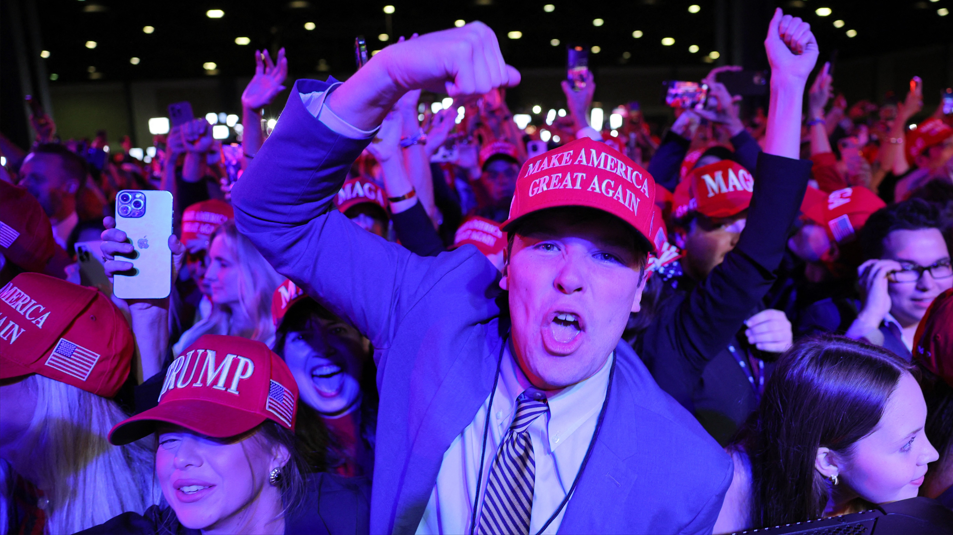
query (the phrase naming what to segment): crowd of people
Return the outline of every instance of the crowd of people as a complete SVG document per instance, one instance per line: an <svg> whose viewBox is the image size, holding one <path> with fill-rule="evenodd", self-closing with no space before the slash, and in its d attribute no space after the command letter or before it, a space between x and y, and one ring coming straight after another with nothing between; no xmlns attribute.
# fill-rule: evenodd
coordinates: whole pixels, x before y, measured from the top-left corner
<svg viewBox="0 0 953 535"><path fill-rule="evenodd" d="M105 153L106 139L60 140L50 117L32 116L37 142L26 151L0 138L5 164L0 175L0 533L435 533L729 533L857 512L916 498L953 516L953 117L941 108L915 126L925 90L915 83L903 99L849 103L833 90L834 78L807 23L778 9L763 41L771 72L768 106L748 115L717 75L740 67L717 67L705 80L711 96L700 105L679 109L662 137L630 103L622 128L597 131L587 122L597 81L588 73L580 89L563 81L568 113L548 127L559 135L543 142L540 127L517 127L504 95L521 77L502 57L495 33L480 22L403 40L382 50L345 82L297 80L275 128L264 128L261 110L287 89L286 53L255 52L256 72L242 96L242 140L222 147L205 118L195 119L154 138L156 157L147 165L124 150ZM140 191L172 194L168 243L145 242L123 225L122 196ZM172 277L168 296L113 291L120 276L142 288L158 287L152 272ZM134 263L150 247L172 258L156 272ZM455 104L434 114L420 104L425 94L449 95Z"/></svg>

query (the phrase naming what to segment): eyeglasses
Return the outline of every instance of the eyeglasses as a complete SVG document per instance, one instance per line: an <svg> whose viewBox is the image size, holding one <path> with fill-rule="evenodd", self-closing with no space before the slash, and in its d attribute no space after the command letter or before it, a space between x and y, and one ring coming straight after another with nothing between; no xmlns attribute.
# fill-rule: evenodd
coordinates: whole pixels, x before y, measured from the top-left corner
<svg viewBox="0 0 953 535"><path fill-rule="evenodd" d="M929 266L921 266L915 265L902 270L894 271L888 274L888 279L890 282L901 283L916 282L921 278L924 272L929 272L933 279L944 279L953 276L953 267L950 260L944 260L933 264Z"/></svg>

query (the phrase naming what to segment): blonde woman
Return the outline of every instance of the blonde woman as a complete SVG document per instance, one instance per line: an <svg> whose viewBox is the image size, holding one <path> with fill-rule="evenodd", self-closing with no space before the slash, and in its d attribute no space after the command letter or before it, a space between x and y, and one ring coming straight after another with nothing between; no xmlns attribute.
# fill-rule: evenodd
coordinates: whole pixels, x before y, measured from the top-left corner
<svg viewBox="0 0 953 535"><path fill-rule="evenodd" d="M73 533L95 525L125 511L143 511L160 500L150 472L151 445L134 442L120 448L111 447L106 439L110 429L126 417L112 399L129 374L133 351L133 337L119 310L100 292L42 275L29 273L19 275L0 290L0 316L14 335L5 341L0 356L0 533Z"/></svg>
<svg viewBox="0 0 953 535"><path fill-rule="evenodd" d="M270 346L274 343L275 328L271 313L271 301L273 293L284 280L261 255L250 241L238 232L233 222L229 221L220 226L211 236L209 252L210 263L204 278L210 288L210 298L213 305L211 313L184 333L173 348L176 355L205 334L216 334L238 336L262 342Z"/></svg>

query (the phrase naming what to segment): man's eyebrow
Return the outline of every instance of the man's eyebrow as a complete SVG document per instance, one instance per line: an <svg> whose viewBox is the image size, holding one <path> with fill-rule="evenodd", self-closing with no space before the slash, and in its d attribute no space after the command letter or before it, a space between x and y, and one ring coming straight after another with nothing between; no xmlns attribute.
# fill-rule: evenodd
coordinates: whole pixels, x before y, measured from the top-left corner
<svg viewBox="0 0 953 535"><path fill-rule="evenodd" d="M905 263L915 265L921 267L930 267L928 266L923 266L913 260L901 258L896 258L895 261L899 263ZM945 261L948 262L950 261L950 257L948 256L939 259L929 265L934 265Z"/></svg>

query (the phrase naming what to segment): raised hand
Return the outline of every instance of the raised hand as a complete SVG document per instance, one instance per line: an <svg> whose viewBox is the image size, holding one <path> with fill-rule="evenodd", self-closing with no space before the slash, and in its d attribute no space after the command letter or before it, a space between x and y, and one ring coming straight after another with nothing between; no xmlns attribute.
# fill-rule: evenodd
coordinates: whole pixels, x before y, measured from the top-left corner
<svg viewBox="0 0 953 535"><path fill-rule="evenodd" d="M728 127L732 137L738 134L744 129L744 125L740 119L736 102L742 100L740 96L733 97L724 85L716 81L707 82L710 87L708 105L706 108L698 107L693 111L700 116L712 122L722 124Z"/></svg>
<svg viewBox="0 0 953 535"><path fill-rule="evenodd" d="M270 104L273 98L286 88L283 84L287 76L287 61L284 48L278 51L277 60L273 63L267 50L255 52L256 65L255 74L243 92L241 99L243 107L254 110L258 110Z"/></svg>
<svg viewBox="0 0 953 535"><path fill-rule="evenodd" d="M589 125L588 118L591 105L594 96L595 86L593 74L587 71L584 87L578 90L574 90L568 80L562 80L561 85L564 94L566 98L570 114L574 121L576 131Z"/></svg>
<svg viewBox="0 0 953 535"><path fill-rule="evenodd" d="M829 73L830 63L826 62L816 77L809 91L808 98L810 119L824 119L824 109L831 97L832 91L832 77Z"/></svg>
<svg viewBox="0 0 953 535"><path fill-rule="evenodd" d="M434 154L447 140L456 123L455 120L457 113L452 106L450 109L441 110L432 117L425 147L428 155Z"/></svg>
<svg viewBox="0 0 953 535"><path fill-rule="evenodd" d="M182 143L186 151L204 153L210 150L213 144L212 127L205 118L197 118L181 126L180 131Z"/></svg>
<svg viewBox="0 0 953 535"><path fill-rule="evenodd" d="M865 262L859 266L858 271L859 276L858 283L861 289L863 306L858 315L848 334L852 331L857 335L862 336L871 331L877 329L892 307L892 303L889 293L889 277L892 272L902 270L902 266L894 260L882 259L873 259Z"/></svg>
<svg viewBox="0 0 953 535"><path fill-rule="evenodd" d="M779 78L789 78L802 81L806 81L815 66L819 51L817 43L808 23L803 21L799 18L784 14L778 7L769 25L767 36L764 42L768 58L772 71L772 83Z"/></svg>
<svg viewBox="0 0 953 535"><path fill-rule="evenodd" d="M106 216L103 221L106 230L101 235L102 242L101 247L104 263L104 270L111 284L114 274L124 272L133 268L133 263L115 258L117 254L130 254L134 252L134 248L124 231L115 228L116 224L114 217ZM141 311L156 307L168 309L168 297L160 299L123 300L114 296L113 300L120 306L127 305L130 311ZM173 233L168 242L172 255L173 268L172 273L172 280L174 281L183 264L186 248Z"/></svg>
<svg viewBox="0 0 953 535"><path fill-rule="evenodd" d="M908 93L903 103L898 103L898 120L905 123L922 109L923 104L922 89L922 84L917 84L916 88Z"/></svg>
<svg viewBox="0 0 953 535"><path fill-rule="evenodd" d="M386 116L376 136L368 146L367 149L378 161L382 163L401 156L401 150L400 143L402 128L402 116L396 109Z"/></svg>

